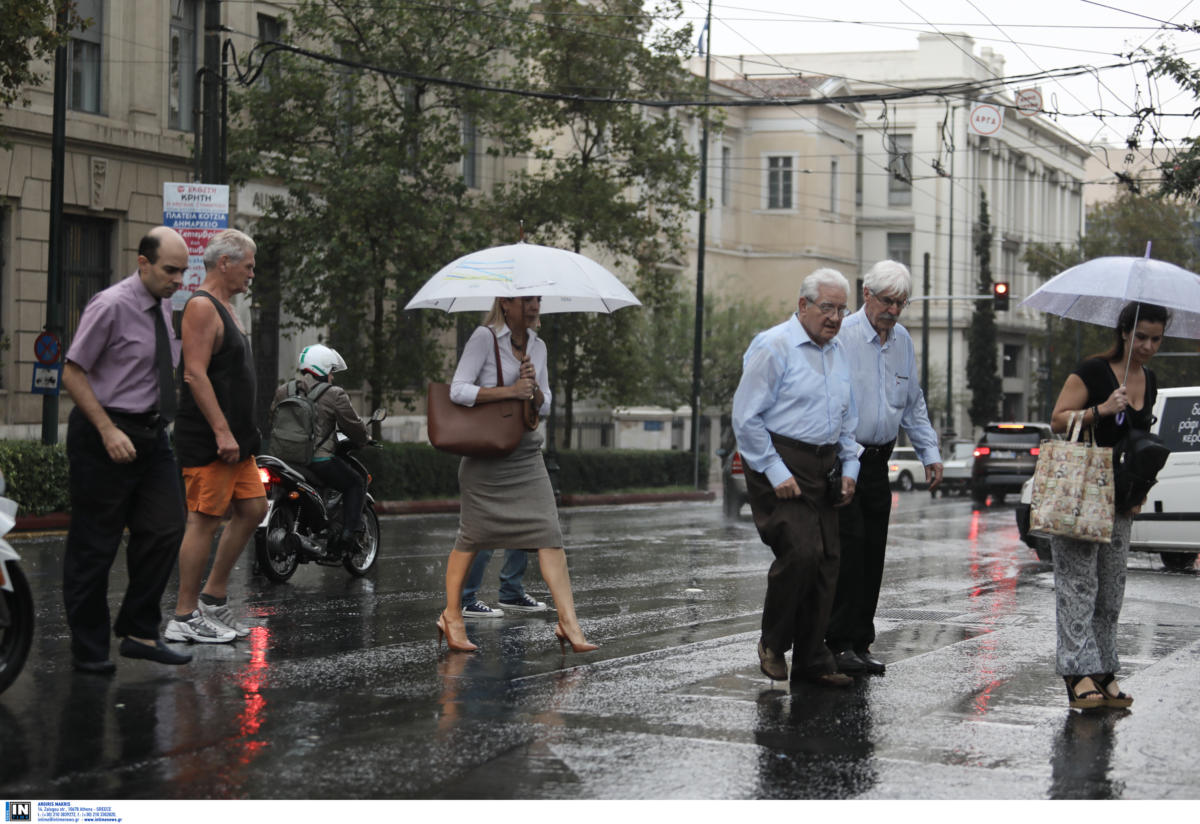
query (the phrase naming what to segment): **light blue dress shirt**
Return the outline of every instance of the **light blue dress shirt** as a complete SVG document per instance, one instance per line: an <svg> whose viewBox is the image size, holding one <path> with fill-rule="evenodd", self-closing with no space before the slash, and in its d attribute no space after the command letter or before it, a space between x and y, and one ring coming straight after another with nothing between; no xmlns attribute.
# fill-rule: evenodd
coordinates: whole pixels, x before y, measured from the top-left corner
<svg viewBox="0 0 1200 824"><path fill-rule="evenodd" d="M839 457L843 460L843 475L857 479L859 469L858 446L854 441L857 419L851 388L849 365L837 338L821 348L812 339L794 314L789 320L756 335L744 355L742 376L733 399L732 426L744 462L751 468L766 475L774 487L793 477L771 442L770 432L815 445L837 444Z"/></svg>
<svg viewBox="0 0 1200 824"><path fill-rule="evenodd" d="M844 321L836 340L842 344L851 371L853 394L858 415L855 439L862 445L880 445L893 441L902 425L923 464L927 466L941 461L937 435L930 422L924 397L919 382L913 342L907 330L897 322L885 344L881 343L878 333L871 324L862 308Z"/></svg>

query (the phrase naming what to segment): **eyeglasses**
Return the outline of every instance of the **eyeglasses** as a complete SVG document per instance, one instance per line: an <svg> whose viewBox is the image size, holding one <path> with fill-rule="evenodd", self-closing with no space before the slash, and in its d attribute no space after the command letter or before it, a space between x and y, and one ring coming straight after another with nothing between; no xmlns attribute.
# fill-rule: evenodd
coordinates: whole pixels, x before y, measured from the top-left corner
<svg viewBox="0 0 1200 824"><path fill-rule="evenodd" d="M844 318L848 315L850 310L845 304L840 305L829 302L825 302L818 304L813 304L821 314L829 317Z"/></svg>
<svg viewBox="0 0 1200 824"><path fill-rule="evenodd" d="M891 309L902 310L907 307L909 302L907 298L903 299L886 297L881 296L873 292L870 292L871 296L886 308Z"/></svg>

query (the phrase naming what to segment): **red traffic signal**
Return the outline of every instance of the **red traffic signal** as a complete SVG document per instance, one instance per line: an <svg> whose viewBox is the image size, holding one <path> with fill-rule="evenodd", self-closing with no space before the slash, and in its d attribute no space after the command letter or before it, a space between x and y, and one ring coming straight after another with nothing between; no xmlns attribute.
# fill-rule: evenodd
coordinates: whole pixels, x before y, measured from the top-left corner
<svg viewBox="0 0 1200 824"><path fill-rule="evenodd" d="M1008 282L994 282L993 287L994 309L998 311L1009 309L1009 286Z"/></svg>

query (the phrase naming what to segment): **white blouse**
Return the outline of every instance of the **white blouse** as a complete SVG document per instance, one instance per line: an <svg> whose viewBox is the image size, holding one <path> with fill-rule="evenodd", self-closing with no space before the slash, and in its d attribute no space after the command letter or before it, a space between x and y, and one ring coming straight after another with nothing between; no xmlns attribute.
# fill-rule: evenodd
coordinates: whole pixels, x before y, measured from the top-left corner
<svg viewBox="0 0 1200 824"><path fill-rule="evenodd" d="M472 334L465 347L451 383L450 397L453 402L468 407L474 406L480 388L496 387L496 366L492 332L485 326L480 326ZM547 346L533 330L529 328L526 349L526 353L535 368L537 384L545 397L539 412L542 416L549 414L551 403L551 393L548 384L547 361ZM512 352L511 341L511 330L505 325L497 333L504 384L508 386L516 382L520 369L520 362Z"/></svg>

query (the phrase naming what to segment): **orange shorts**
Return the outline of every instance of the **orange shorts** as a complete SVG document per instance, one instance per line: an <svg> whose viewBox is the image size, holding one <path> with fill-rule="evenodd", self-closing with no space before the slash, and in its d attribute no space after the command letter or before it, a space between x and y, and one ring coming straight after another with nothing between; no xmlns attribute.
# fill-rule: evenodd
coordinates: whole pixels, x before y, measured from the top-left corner
<svg viewBox="0 0 1200 824"><path fill-rule="evenodd" d="M266 491L261 479L255 460L253 456L235 464L229 464L219 459L203 466L181 468L185 484L188 511L197 511L203 514L220 517L225 514L233 500L265 497Z"/></svg>

